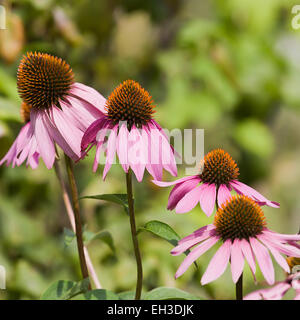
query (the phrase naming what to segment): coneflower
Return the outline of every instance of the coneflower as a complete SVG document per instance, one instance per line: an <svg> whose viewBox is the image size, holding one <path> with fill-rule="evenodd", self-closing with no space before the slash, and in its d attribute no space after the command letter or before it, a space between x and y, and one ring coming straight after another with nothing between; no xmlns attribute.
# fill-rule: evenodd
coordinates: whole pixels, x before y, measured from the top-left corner
<svg viewBox="0 0 300 320"><path fill-rule="evenodd" d="M26 123L21 130L16 140L4 158L1 160L0 165L4 163L20 166L27 158L27 164L33 168L37 167L39 156L43 159L48 169L52 168L55 160L55 143L61 147L66 155L76 161L80 159L81 153L81 148L80 143L84 132L93 121L103 114L105 99L95 90L83 84L74 81L74 75L70 66L63 59L44 53L29 53L25 54L18 67L17 82L18 91L23 102L21 108L21 116Z"/></svg>
<svg viewBox="0 0 300 320"><path fill-rule="evenodd" d="M106 146L107 155L103 175L104 180L114 160L116 154L118 155L121 165L126 173L130 167L135 174L138 181L142 181L145 169L156 179L160 180L162 177L162 172L163 168L170 172L173 176L177 176L177 168L173 149L169 143L167 138L162 129L153 118L154 108L154 104L152 98L149 93L136 82L132 80L126 80L115 89L110 95L106 101L105 108L105 115L97 120L88 128L83 137L82 142L82 146L83 154L86 154L89 145L93 146L96 145L96 155L93 170L96 171L98 167L101 151L104 151ZM106 135L109 135L107 143L105 139Z"/></svg>
<svg viewBox="0 0 300 320"><path fill-rule="evenodd" d="M214 245L219 242L223 243L210 262L201 280L201 284L204 285L219 278L224 272L230 260L233 283L237 283L243 273L244 263L246 259L254 276L256 269L255 256L264 277L270 285L274 284L274 270L272 261L270 256L270 252L279 265L287 272L291 271L286 260L281 254L296 257L300 257L300 250L297 246L297 243L300 239L300 235L290 235L280 234L272 231L267 228L264 214L261 207L255 201L248 197L243 195L236 195L227 200L218 210L215 216L213 224L208 225L197 230L190 235L180 240L177 246L171 251L172 255L178 255L197 245L187 256L182 263L176 273L175 277L177 278L183 274L191 264Z"/></svg>
<svg viewBox="0 0 300 320"><path fill-rule="evenodd" d="M221 206L225 201L231 197L231 190L235 191L239 194L247 195L261 205L266 205L278 208L279 204L267 199L254 189L238 180L239 174L239 170L236 163L228 153L221 149L216 149L206 154L201 165L201 172L197 175L189 176L170 182L165 182L156 180L152 181L158 186L165 187L175 185L169 196L168 205L169 210L175 209L176 213L185 213L191 211L199 202L202 209L207 216L211 215L215 207L216 199L218 206Z"/></svg>

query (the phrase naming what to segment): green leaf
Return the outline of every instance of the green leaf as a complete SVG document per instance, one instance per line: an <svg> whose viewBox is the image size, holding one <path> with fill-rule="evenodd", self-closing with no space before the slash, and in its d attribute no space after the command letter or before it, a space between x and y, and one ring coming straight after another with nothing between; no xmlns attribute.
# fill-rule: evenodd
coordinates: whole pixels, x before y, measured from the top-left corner
<svg viewBox="0 0 300 320"><path fill-rule="evenodd" d="M108 231L101 231L97 233L94 233L90 231L86 231L83 233L84 243L87 245L93 240L99 239L100 240L107 244L111 249L114 253L115 252L115 248L113 238L110 232Z"/></svg>
<svg viewBox="0 0 300 320"><path fill-rule="evenodd" d="M135 298L135 293L137 292L133 291L126 291L124 292L118 293L118 296L120 300L134 300ZM145 296L142 292L141 298L143 301Z"/></svg>
<svg viewBox="0 0 300 320"><path fill-rule="evenodd" d="M174 246L176 246L179 240L180 240L180 236L168 225L165 223L155 220L146 223L144 227L139 228L139 232L145 230L150 232L166 240Z"/></svg>
<svg viewBox="0 0 300 320"><path fill-rule="evenodd" d="M138 229L138 234L142 231L147 231L152 233L164 239L174 246L177 246L179 240L181 239L179 235L167 224L163 222L155 220L154 220L145 224L145 226ZM186 250L183 254L188 255L190 251L190 250ZM195 260L194 265L198 268L196 261Z"/></svg>
<svg viewBox="0 0 300 320"><path fill-rule="evenodd" d="M96 290L91 290L77 296L72 300L120 300L119 296L112 292L104 289L94 289Z"/></svg>
<svg viewBox="0 0 300 320"><path fill-rule="evenodd" d="M127 194L101 194L103 195L86 196L79 198L82 199L90 199L103 200L117 204L122 205L126 213L128 213L128 203Z"/></svg>
<svg viewBox="0 0 300 320"><path fill-rule="evenodd" d="M60 280L55 282L42 294L41 299L42 300L67 300L72 298L79 294L87 292L89 288L89 278L87 278L79 282L70 281L64 280Z"/></svg>
<svg viewBox="0 0 300 320"><path fill-rule="evenodd" d="M67 228L64 228L64 243L66 247L68 247L76 237L76 234L71 230Z"/></svg>
<svg viewBox="0 0 300 320"><path fill-rule="evenodd" d="M176 288L160 287L156 288L145 294L144 299L147 300L200 300L202 299L198 297L184 291Z"/></svg>

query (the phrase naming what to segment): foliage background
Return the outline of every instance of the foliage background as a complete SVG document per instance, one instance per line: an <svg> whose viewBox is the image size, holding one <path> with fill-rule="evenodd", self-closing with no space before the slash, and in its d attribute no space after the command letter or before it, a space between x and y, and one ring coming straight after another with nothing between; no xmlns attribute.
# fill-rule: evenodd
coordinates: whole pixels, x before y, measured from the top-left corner
<svg viewBox="0 0 300 320"><path fill-rule="evenodd" d="M238 162L242 180L256 188L268 197L281 203L281 209L265 209L269 227L281 233L297 233L299 229L300 137L300 76L300 32L291 29L291 8L297 1L267 0L184 0L103 0L99 1L85 0L16 0L4 3L8 7L7 30L0 32L0 157L4 156L21 128L19 113L20 102L16 88L16 70L23 53L36 50L54 54L67 60L75 72L77 81L93 86L105 96L122 81L129 78L139 81L152 95L157 105L156 119L166 128L205 128L205 152L217 147L225 148ZM7 290L1 290L0 297L4 299L38 299L51 282L58 279L77 280L80 276L75 245L65 248L63 231L68 225L58 185L53 171L48 171L42 163L36 171L21 166L16 169L0 167L0 263L7 269ZM128 218L119 207L95 200L82 200L86 228L92 231L107 230L112 232L116 249L115 253L105 244L96 240L90 244L89 249L103 287L116 292L131 290L135 284L135 267L129 230ZM178 280L174 281L174 274L184 256L172 257L169 253L172 245L150 234L142 233L140 239L144 264L144 291L159 286L176 287L206 298L230 299L235 296L229 268L220 279L202 288L199 281L214 250L207 253L199 261L199 271L192 267ZM160 220L169 224L182 236L211 221L197 208L185 215L177 215L165 209L170 188L159 189L151 183L149 174L143 183L135 186L137 220L140 226L150 220ZM88 159L76 165L80 194L125 193L124 174L119 166L114 166L105 183L101 179L102 168L96 175L91 172L93 154ZM245 293L249 292L263 285L262 276L258 273L259 286L255 286L247 265L245 280ZM284 273L276 267L276 279L283 279ZM184 166L179 166L179 176L184 176ZM166 173L163 179L172 179Z"/></svg>

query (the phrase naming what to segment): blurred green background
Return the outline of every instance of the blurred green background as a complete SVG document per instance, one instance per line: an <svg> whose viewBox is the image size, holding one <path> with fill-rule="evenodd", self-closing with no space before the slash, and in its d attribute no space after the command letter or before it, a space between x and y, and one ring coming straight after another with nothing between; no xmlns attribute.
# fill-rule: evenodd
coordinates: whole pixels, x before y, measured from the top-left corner
<svg viewBox="0 0 300 320"><path fill-rule="evenodd" d="M297 233L299 229L300 141L300 32L291 28L292 7L298 1L266 0L142 0L76 0L20 0L1 3L7 6L7 31L0 30L0 157L4 156L22 126L19 114L20 101L16 89L16 71L23 53L36 50L57 55L65 59L74 70L77 80L93 87L106 96L124 79L135 79L151 93L157 105L156 119L164 128L205 128L205 151L220 147L228 151L238 163L242 181L251 185L271 199L281 203L281 209L264 208L270 229L283 233ZM36 171L24 166L17 168L0 167L0 264L5 266L7 273L7 290L0 290L0 299L37 299L54 280L79 280L80 272L75 245L66 247L64 243L64 227L69 227L54 170L48 171L42 162ZM103 287L116 292L132 290L135 284L135 266L127 217L120 207L95 200L81 200L86 228L92 231L108 230L112 233L116 249L115 253L104 243L96 240L90 244L89 250ZM176 287L205 298L234 299L234 290L229 267L220 279L202 288L199 280L215 250L211 250L199 260L199 271L192 267L178 280L174 281L174 274L183 258L170 256L171 245L151 234L141 233L140 239L144 268L144 291L160 286ZM212 221L205 216L198 206L190 214L178 215L166 210L169 188L158 188L151 183L150 177L147 173L142 184L135 184L137 221L140 226L150 220L161 220L172 226L181 237ZM93 154L75 166L81 195L125 192L125 176L120 166L113 166L105 182L101 179L102 166L96 175L92 173ZM245 268L245 294L261 286L254 285L248 266ZM276 279L284 279L283 271L276 267ZM179 177L184 176L184 165L179 165ZM263 278L258 271L258 280L263 284ZM165 172L164 179L171 180L171 176Z"/></svg>

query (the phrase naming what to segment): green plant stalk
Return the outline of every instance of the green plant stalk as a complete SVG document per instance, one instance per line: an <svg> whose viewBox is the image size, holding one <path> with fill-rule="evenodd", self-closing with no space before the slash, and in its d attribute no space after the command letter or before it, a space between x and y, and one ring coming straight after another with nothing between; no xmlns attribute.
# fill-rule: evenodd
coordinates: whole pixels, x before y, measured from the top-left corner
<svg viewBox="0 0 300 320"><path fill-rule="evenodd" d="M65 206L70 223L71 227L75 234L76 228L75 223L74 214L71 202L65 184L61 171L60 165L59 164L59 160L56 160L54 164L55 172L58 180L61 187L62 192L62 196ZM88 270L94 283L96 289L101 289L102 287L100 282L98 278L94 267L90 257L87 249L85 245L84 247L84 251L87 264Z"/></svg>
<svg viewBox="0 0 300 320"><path fill-rule="evenodd" d="M243 300L243 273L242 273L236 284L236 300Z"/></svg>
<svg viewBox="0 0 300 320"><path fill-rule="evenodd" d="M81 271L83 279L84 279L90 276L89 275L85 256L83 238L82 227L80 213L80 208L79 203L78 194L74 172L73 164L71 159L66 155L65 156L65 160L67 173L71 191L72 197L73 209L75 221L75 231L76 235L77 245L79 256ZM91 289L91 287L89 284L89 289Z"/></svg>
<svg viewBox="0 0 300 320"><path fill-rule="evenodd" d="M132 186L132 172L130 168L126 174L127 195L128 197L128 204L130 223L132 239L136 261L137 269L137 280L136 289L135 300L140 300L142 291L143 273L141 256L139 247L136 227L134 209L134 204Z"/></svg>

